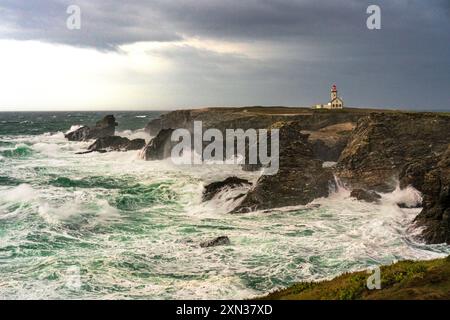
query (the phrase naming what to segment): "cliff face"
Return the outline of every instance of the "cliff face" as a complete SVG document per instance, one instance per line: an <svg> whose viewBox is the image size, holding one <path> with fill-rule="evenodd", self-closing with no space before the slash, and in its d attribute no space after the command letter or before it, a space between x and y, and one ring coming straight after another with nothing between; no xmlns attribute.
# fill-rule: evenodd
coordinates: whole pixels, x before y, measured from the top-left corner
<svg viewBox="0 0 450 320"><path fill-rule="evenodd" d="M279 171L274 175L262 175L258 180L254 188L250 190L241 203L233 212L244 212L288 206L299 205L304 205L312 201L317 198L327 196L329 192L330 185L333 181L333 175L330 169L323 168L321 160L316 159L311 145L308 141L308 135L301 133L302 126L297 122L283 123L277 127L280 131L280 144Z"/></svg>
<svg viewBox="0 0 450 320"><path fill-rule="evenodd" d="M435 157L436 163L425 169L425 171L417 174L417 180L422 182L421 190L424 196L423 205L423 210L416 219L417 226L425 227L421 236L429 243L445 243L450 244L450 145L443 154Z"/></svg>
<svg viewBox="0 0 450 320"><path fill-rule="evenodd" d="M410 113L380 114L375 113L360 119L339 159L336 173L342 180L353 188L361 188L384 192L394 191L400 173L406 164L420 160L425 160L428 156L442 153L447 147L450 142L450 117L433 114Z"/></svg>
<svg viewBox="0 0 450 320"><path fill-rule="evenodd" d="M282 121L299 121L302 125L302 129L315 131L328 126L348 122L355 123L360 118L368 114L367 112L355 109L346 109L338 111L322 110L315 110L304 108L261 107L260 107L249 107L245 108L217 108L184 110L174 111L163 115L158 119L153 120L148 123L145 129L151 136L156 136L159 131L163 129L173 129L184 128L192 131L193 121L202 121L205 128L215 128L223 131L226 129L241 129L246 130L250 128L257 129L269 128L272 124Z"/></svg>
<svg viewBox="0 0 450 320"><path fill-rule="evenodd" d="M392 192L400 180L401 187L413 186L424 194L423 210L416 220L417 225L424 227L423 237L427 242L434 243L450 242L450 208L450 172L449 148L450 140L450 115L429 113L409 113L396 111L351 109L337 110L315 110L300 108L266 108L225 108L175 111L149 123L146 130L154 135L160 133L146 148L147 159L160 159L168 156L167 147L171 129L184 128L192 131L193 121L203 121L203 129L216 128L223 132L227 129L269 129L280 124L280 167L278 173L272 176L262 176L245 196L234 212L242 212L308 203L318 197L326 196L334 173L350 188L366 192L376 191L381 192ZM323 168L323 161L338 161L337 166L333 169ZM260 169L259 164L243 167L250 170Z"/></svg>

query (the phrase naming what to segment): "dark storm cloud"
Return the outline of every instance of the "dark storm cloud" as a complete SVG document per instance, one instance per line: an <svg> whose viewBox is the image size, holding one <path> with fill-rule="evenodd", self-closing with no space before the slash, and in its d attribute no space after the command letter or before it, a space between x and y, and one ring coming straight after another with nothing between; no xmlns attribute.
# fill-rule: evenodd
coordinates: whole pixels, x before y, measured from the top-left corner
<svg viewBox="0 0 450 320"><path fill-rule="evenodd" d="M355 35L365 33L366 7L374 1L360 0L336 1L294 0L183 0L176 1L158 0L149 1L141 0L122 1L112 0L45 0L41 1L17 0L4 0L0 5L0 19L11 29L2 32L0 36L23 39L35 39L102 48L140 41L166 41L179 40L181 35L218 38L233 40L267 40L292 41L304 39L338 41L342 39L350 39ZM428 25L448 13L449 1L443 0L434 0L428 1L412 0L390 1L377 1L381 6L386 17L386 27L396 30L420 31L421 24ZM66 9L71 3L81 6L83 28L79 31L70 31L64 26L67 17Z"/></svg>
<svg viewBox="0 0 450 320"><path fill-rule="evenodd" d="M171 81L187 81L188 91L210 86L217 100L229 102L228 95L240 96L241 103L271 103L290 104L323 102L326 97L324 92L332 82L337 82L345 94L346 101L353 105L403 106L413 108L450 107L450 40L450 1L446 0L377 0L318 1L314 0L155 0L151 1L137 0L124 1L102 0L44 0L40 1L18 0L3 0L0 4L0 38L17 39L30 39L110 50L115 50L119 45L141 41L171 42L187 38L193 38L243 42L270 53L263 61L244 55L225 54L189 47L178 47L159 52L178 66L177 78ZM66 7L71 4L79 4L82 10L82 30L72 32L66 28ZM366 10L369 4L378 4L382 11L382 30L372 32L366 28Z"/></svg>

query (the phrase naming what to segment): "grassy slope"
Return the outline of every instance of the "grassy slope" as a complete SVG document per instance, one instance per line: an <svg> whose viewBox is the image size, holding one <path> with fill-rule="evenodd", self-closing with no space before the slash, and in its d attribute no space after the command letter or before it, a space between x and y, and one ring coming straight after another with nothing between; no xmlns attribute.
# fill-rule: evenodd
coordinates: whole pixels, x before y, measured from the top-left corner
<svg viewBox="0 0 450 320"><path fill-rule="evenodd" d="M391 265L381 267L381 290L368 290L366 286L367 278L371 275L366 272L359 272L344 274L332 280L315 283L299 283L287 289L274 292L260 299L267 300L346 300L361 299L365 300L378 299L388 300L393 299L398 300L409 299L450 299L450 256L446 258L428 261L404 261Z"/></svg>

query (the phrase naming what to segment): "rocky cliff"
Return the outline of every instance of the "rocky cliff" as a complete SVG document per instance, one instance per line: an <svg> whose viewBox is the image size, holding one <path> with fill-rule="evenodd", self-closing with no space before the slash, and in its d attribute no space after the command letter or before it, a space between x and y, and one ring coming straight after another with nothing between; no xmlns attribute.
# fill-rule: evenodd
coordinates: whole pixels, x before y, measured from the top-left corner
<svg viewBox="0 0 450 320"><path fill-rule="evenodd" d="M302 108L260 107L249 107L245 108L226 108L174 111L148 123L146 130L157 137L146 148L147 159L160 159L168 156L167 148L171 130L181 128L192 130L194 121L203 121L203 129L216 128L223 132L227 129L271 129L280 128L280 169L276 175L269 176L263 175L245 196L234 212L242 212L308 203L318 197L326 196L336 174L355 194L376 195L376 192L389 192L394 190L399 183L402 188L412 185L424 195L423 212L416 218L416 225L423 227L423 238L430 243L450 242L449 210L449 170L450 118L449 114L401 112L397 111L353 109L335 110L314 110ZM334 168L326 168L323 161L338 161ZM243 168L254 170L261 169L261 165L250 165Z"/></svg>
<svg viewBox="0 0 450 320"><path fill-rule="evenodd" d="M233 212L244 212L288 206L306 204L317 198L327 196L329 192L330 184L333 183L333 175L330 169L323 168L323 162L315 157L312 146L308 141L308 135L302 133L302 125L295 121L286 123L276 123L270 129L276 128L280 130L280 144L279 171L274 175L262 175L258 180L254 188L250 190L241 203Z"/></svg>
<svg viewBox="0 0 450 320"><path fill-rule="evenodd" d="M394 191L400 174L406 164L420 160L424 160L431 155L441 154L447 147L450 142L450 117L445 115L418 113L373 113L360 119L339 159L336 172L343 181L353 188L361 188L384 192Z"/></svg>

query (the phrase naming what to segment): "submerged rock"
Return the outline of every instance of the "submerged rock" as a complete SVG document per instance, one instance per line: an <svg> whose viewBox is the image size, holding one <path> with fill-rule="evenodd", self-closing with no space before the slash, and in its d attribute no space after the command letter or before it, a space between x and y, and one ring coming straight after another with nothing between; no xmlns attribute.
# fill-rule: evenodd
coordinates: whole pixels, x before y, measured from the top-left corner
<svg viewBox="0 0 450 320"><path fill-rule="evenodd" d="M96 123L95 127L84 126L74 131L68 133L64 136L70 141L84 141L106 137L110 136L114 136L115 132L115 127L119 124L117 124L113 115L107 115L101 120Z"/></svg>
<svg viewBox="0 0 450 320"><path fill-rule="evenodd" d="M381 198L381 196L377 193L373 191L368 191L361 189L355 189L351 192L350 196L357 199L358 200L367 202L371 203L378 202Z"/></svg>
<svg viewBox="0 0 450 320"><path fill-rule="evenodd" d="M205 187L203 193L203 201L207 201L211 200L215 196L222 191L227 188L234 188L239 187L245 185L252 185L248 180L242 179L235 177L230 177L222 181L212 183L206 186Z"/></svg>
<svg viewBox="0 0 450 320"><path fill-rule="evenodd" d="M141 155L143 159L148 160L162 160L166 158L170 157L172 147L174 143L171 141L171 137L174 130L172 129L163 129L159 131L156 137L151 140L144 148Z"/></svg>
<svg viewBox="0 0 450 320"><path fill-rule="evenodd" d="M139 139L129 140L128 138L117 136L110 136L97 139L95 142L88 147L88 150L92 152L95 151L103 151L101 150L110 151L125 151L138 150L142 149L145 145L145 139Z"/></svg>
<svg viewBox="0 0 450 320"><path fill-rule="evenodd" d="M231 243L229 238L226 236L220 236L220 237L200 243L200 247L204 248L211 247L226 245L228 245Z"/></svg>

